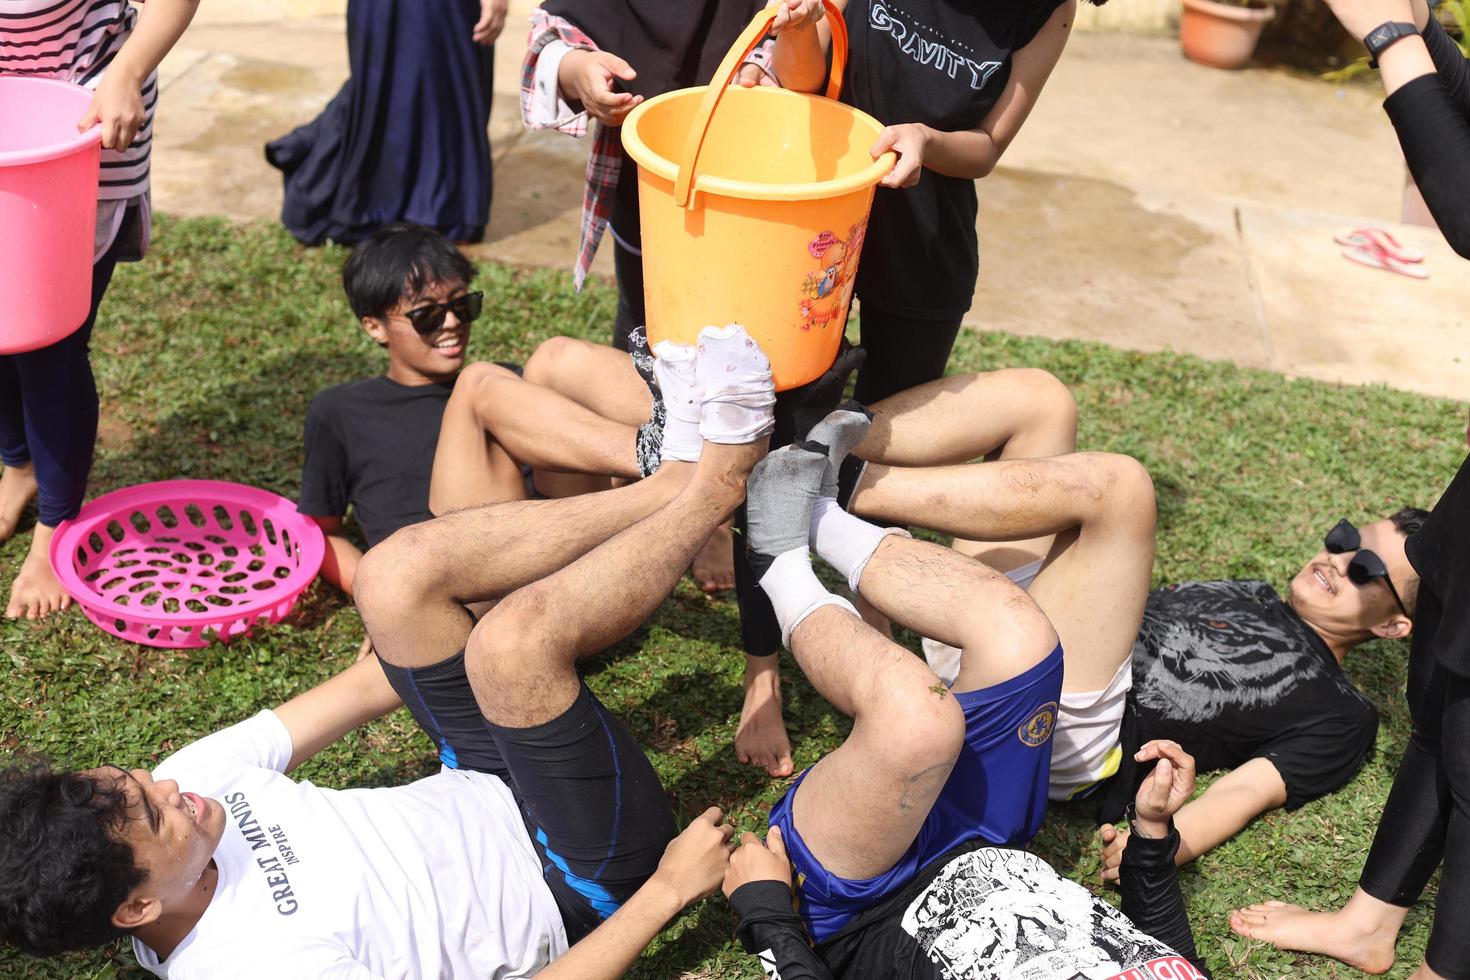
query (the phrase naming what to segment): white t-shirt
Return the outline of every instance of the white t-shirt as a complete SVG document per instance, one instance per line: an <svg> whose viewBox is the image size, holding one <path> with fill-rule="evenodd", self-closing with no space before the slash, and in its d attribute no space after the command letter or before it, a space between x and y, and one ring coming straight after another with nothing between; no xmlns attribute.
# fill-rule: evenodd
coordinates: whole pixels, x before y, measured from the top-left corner
<svg viewBox="0 0 1470 980"><path fill-rule="evenodd" d="M155 777L178 780L181 789L212 798L225 807L225 831L214 856L218 869L218 888L195 928L164 962L136 939L132 945L140 964L162 978L231 978L510 978L531 976L568 948L564 927L510 790L498 777L450 769L403 787L337 791L283 776L293 749L289 734L274 712L264 712L186 747L157 766Z"/></svg>

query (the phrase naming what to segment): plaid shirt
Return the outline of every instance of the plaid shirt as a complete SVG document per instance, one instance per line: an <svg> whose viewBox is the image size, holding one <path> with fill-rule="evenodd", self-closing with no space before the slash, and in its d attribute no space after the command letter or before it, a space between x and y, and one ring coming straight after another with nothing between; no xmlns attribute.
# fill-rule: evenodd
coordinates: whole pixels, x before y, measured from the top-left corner
<svg viewBox="0 0 1470 980"><path fill-rule="evenodd" d="M609 221L623 160L619 128L606 126L598 122L595 128L595 135L586 173L579 248L573 270L576 289L581 290ZM579 139L587 134L588 119L586 111L553 123L534 120L535 76L541 52L552 41L560 41L573 48L595 51L599 48L586 34L564 18L550 15L538 7L531 14L531 25L521 79L521 105L524 124L531 129L551 128ZM774 83L775 77L771 70L774 40L769 38L745 60L755 65Z"/></svg>

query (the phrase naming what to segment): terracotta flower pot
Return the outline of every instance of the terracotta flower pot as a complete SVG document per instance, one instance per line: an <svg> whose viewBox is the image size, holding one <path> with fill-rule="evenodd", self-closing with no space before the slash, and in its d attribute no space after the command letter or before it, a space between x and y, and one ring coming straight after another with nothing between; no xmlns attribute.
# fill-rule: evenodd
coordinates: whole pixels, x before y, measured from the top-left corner
<svg viewBox="0 0 1470 980"><path fill-rule="evenodd" d="M1236 6L1209 0L1184 0L1180 26L1180 38L1184 56L1195 62L1223 69L1240 68L1250 59L1266 22L1274 16L1274 8L1252 8Z"/></svg>

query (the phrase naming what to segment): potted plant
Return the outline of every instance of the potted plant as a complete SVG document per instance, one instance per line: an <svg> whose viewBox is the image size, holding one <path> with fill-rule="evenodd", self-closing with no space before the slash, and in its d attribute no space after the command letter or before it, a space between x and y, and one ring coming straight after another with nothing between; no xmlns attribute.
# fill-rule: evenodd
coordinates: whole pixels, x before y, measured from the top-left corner
<svg viewBox="0 0 1470 980"><path fill-rule="evenodd" d="M1262 0L1184 0L1180 28L1181 45L1185 56L1195 62L1223 69L1241 68L1251 58L1266 22L1274 16L1275 11Z"/></svg>

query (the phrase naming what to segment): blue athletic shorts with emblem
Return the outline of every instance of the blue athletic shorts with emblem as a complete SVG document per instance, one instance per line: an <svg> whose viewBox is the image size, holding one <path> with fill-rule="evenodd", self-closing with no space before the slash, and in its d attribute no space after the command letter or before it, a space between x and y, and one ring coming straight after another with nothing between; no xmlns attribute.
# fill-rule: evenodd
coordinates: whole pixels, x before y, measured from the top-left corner
<svg viewBox="0 0 1470 980"><path fill-rule="evenodd" d="M977 838L996 845L1025 846L1037 832L1045 815L1054 726L1063 678L1063 653L1059 644L1045 660L1017 677L988 688L955 694L966 720L966 739L955 765L913 844L892 869L872 879L849 880L828 873L808 849L794 825L792 803L798 786L810 770L804 771L771 812L769 823L780 828L795 873L799 909L815 942L831 937L859 913L904 886L926 865L960 844Z"/></svg>

